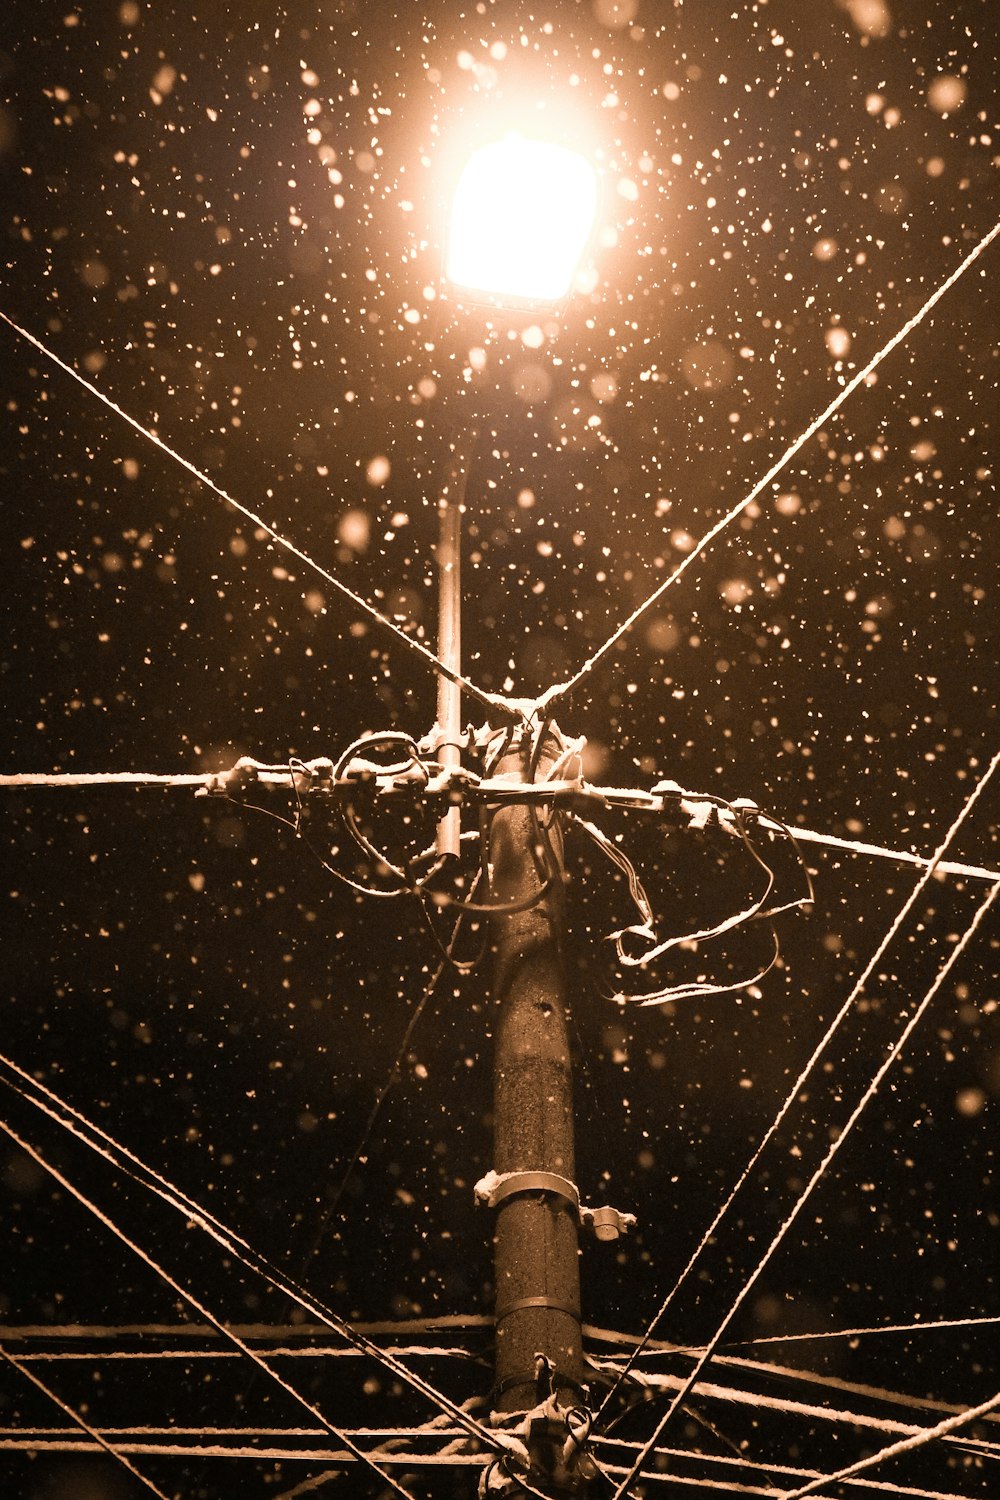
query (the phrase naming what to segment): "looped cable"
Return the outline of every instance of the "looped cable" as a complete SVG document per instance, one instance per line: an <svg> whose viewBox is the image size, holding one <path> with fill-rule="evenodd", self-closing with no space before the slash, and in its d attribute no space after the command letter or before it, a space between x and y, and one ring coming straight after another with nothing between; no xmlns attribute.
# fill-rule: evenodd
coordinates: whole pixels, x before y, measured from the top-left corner
<svg viewBox="0 0 1000 1500"><path fill-rule="evenodd" d="M710 816L715 824L738 837L753 861L764 871L766 880L763 892L749 905L709 927L657 940L652 905L631 859L602 830L578 813L573 818L603 853L624 875L640 920L609 935L619 963L626 968L646 968L672 950L711 941L752 922L769 921L774 949L768 963L749 977L725 983L701 979L670 985L652 992L634 995L619 991L611 996L615 1004L646 1007L689 998L731 994L751 989L765 978L780 957L780 945L772 920L781 913L810 906L814 896L811 874L789 830L780 825L792 845L807 882L807 896L773 906L766 905L775 885L775 872L759 852L746 827L758 814L755 804L743 801L734 803L710 794L692 794L673 783L661 785L657 791L674 793L697 827L706 827ZM629 953L625 941L631 937L650 945L641 954ZM706 817L691 811L691 804L706 806Z"/></svg>

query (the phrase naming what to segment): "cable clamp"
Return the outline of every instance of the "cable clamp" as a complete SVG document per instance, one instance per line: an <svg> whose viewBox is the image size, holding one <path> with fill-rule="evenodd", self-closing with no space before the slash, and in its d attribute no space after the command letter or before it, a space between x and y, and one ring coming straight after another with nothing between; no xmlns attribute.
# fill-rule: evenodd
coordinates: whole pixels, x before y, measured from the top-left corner
<svg viewBox="0 0 1000 1500"><path fill-rule="evenodd" d="M221 796L232 796L245 790L249 784L257 779L258 763L251 757L242 757L231 769L211 774L206 780L204 787L200 789L198 795Z"/></svg>
<svg viewBox="0 0 1000 1500"><path fill-rule="evenodd" d="M580 1222L583 1227L592 1231L597 1241L608 1242L617 1240L620 1236L629 1232L636 1224L636 1216L610 1207L594 1208L580 1205Z"/></svg>
<svg viewBox="0 0 1000 1500"><path fill-rule="evenodd" d="M578 1187L567 1178L547 1171L519 1171L502 1174L490 1170L474 1187L475 1202L493 1208L510 1196L534 1193L546 1193L563 1201L579 1211L580 1197Z"/></svg>
<svg viewBox="0 0 1000 1500"><path fill-rule="evenodd" d="M421 752L434 756L444 746L449 746L462 751L476 743L476 732L471 725L457 732L445 730L440 724L435 723L431 730L419 741L418 747Z"/></svg>
<svg viewBox="0 0 1000 1500"><path fill-rule="evenodd" d="M635 1215L606 1206L594 1207L582 1205L577 1185L561 1175L544 1171L519 1171L502 1174L490 1171L475 1184L474 1192L476 1204L496 1208L506 1199L513 1196L543 1193L561 1201L576 1211L581 1227L592 1231L599 1241L610 1242L629 1232L637 1224Z"/></svg>
<svg viewBox="0 0 1000 1500"><path fill-rule="evenodd" d="M305 772L309 778L304 781L304 789L309 793L328 793L332 791L334 783L334 763L330 757L318 757L293 768L293 772L302 776Z"/></svg>

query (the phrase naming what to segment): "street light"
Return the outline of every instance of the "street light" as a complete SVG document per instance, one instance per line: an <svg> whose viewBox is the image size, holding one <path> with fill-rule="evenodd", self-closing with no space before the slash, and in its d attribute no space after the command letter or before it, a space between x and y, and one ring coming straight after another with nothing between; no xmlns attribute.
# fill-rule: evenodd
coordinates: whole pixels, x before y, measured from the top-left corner
<svg viewBox="0 0 1000 1500"><path fill-rule="evenodd" d="M459 177L452 206L445 277L456 287L508 304L540 306L561 302L569 294L594 226L598 202L598 180L593 168L583 156L561 144L512 134L474 150Z"/></svg>
<svg viewBox="0 0 1000 1500"><path fill-rule="evenodd" d="M494 1024L494 1168L477 1187L477 1197L495 1210L494 1261L496 1292L495 1406L510 1421L524 1420L530 1475L557 1484L560 1494L583 1494L585 1466L580 1435L572 1432L569 1413L580 1405L584 1369L578 1257L580 1197L576 1186L571 1069L563 959L562 827L554 815L543 831L533 808L513 805L491 809L487 835L491 879ZM474 150L456 179L444 275L462 302L486 303L494 308L552 309L569 296L595 226L599 199L597 174L581 155L560 144L511 134ZM439 504L439 656L446 667L459 673L460 513L473 444L460 441L454 448L451 474ZM532 751L525 731L509 739L492 773L522 781L547 772L560 758L559 732L539 726L544 739ZM439 759L444 767L459 765L461 740L459 692L455 683L439 678ZM439 824L438 851L458 854L457 808Z"/></svg>
<svg viewBox="0 0 1000 1500"><path fill-rule="evenodd" d="M594 230L599 200L598 174L584 156L560 143L509 133L472 151L458 177L452 202L444 273L446 282L475 301L510 308L552 309L569 297ZM439 593L438 654L444 665L456 673L461 671L460 612L460 518L472 442L457 444L447 485L439 501ZM441 676L438 691L439 761L445 770L460 763L460 691L457 684ZM459 855L459 808L450 809L438 825L437 848L440 855Z"/></svg>

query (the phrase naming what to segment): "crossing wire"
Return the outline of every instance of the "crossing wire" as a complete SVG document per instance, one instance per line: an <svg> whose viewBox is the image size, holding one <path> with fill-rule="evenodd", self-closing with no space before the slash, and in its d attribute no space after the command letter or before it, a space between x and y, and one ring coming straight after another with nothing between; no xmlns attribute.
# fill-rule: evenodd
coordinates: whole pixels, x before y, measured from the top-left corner
<svg viewBox="0 0 1000 1500"><path fill-rule="evenodd" d="M774 1137L827 1048L862 992L865 985L925 888L1000 764L999 749L950 826L913 890L902 906L795 1080L778 1111L738 1179L721 1205L667 1296L662 1302L615 1384L605 1398L597 1418L606 1410L618 1387L627 1376L728 1211Z"/></svg>
<svg viewBox="0 0 1000 1500"><path fill-rule="evenodd" d="M337 591L379 628L435 672L457 685L486 706L510 719L513 710L507 700L479 688L459 672L447 666L416 638L408 635L377 609L251 509L232 496L195 465L125 410L37 337L0 309L0 319L22 338L167 456L186 470L202 485L268 535L272 541L301 562Z"/></svg>
<svg viewBox="0 0 1000 1500"><path fill-rule="evenodd" d="M859 1473L883 1462L887 1459L915 1450L995 1411L1000 1405L1000 1391L980 1404L944 1420L920 1434L903 1439L833 1473L820 1477L789 1493L784 1500L799 1500L833 1483L849 1480Z"/></svg>
<svg viewBox="0 0 1000 1500"><path fill-rule="evenodd" d="M139 1470L122 1449L108 1441L107 1437L88 1423L85 1416L62 1400L40 1377L0 1345L0 1357L74 1421L77 1427L81 1430L97 1445L105 1451L160 1500L168 1500L167 1496Z"/></svg>
<svg viewBox="0 0 1000 1500"><path fill-rule="evenodd" d="M266 1360L248 1345L188 1289L172 1277L169 1272L123 1230L40 1152L22 1137L6 1122L0 1119L0 1130L57 1182L145 1264L219 1332L316 1419L327 1433L343 1444L361 1462L366 1465L403 1500L415 1500L414 1496L399 1484L376 1462L324 1416L322 1412L268 1364Z"/></svg>
<svg viewBox="0 0 1000 1500"><path fill-rule="evenodd" d="M300 1307L361 1352L370 1356L442 1411L451 1415L472 1435L494 1449L502 1449L504 1444L448 1397L379 1347L254 1250L248 1243L92 1121L2 1053L0 1063L22 1081L2 1079L10 1089L124 1173L147 1188L277 1290L292 1298ZM248 1349L244 1341L234 1335L231 1340L239 1349ZM220 1328L217 1318L206 1315L214 1328ZM133 1247L141 1258L148 1259L141 1247ZM78 1197L80 1191L71 1185L68 1190ZM262 1364L252 1351L248 1351L255 1363ZM100 1210L93 1206L91 1210L104 1220ZM50 1107L39 1094L49 1099L56 1108ZM62 1110L69 1118L63 1118L56 1110ZM230 1338L230 1329L221 1330ZM55 1176L55 1168L46 1167Z"/></svg>
<svg viewBox="0 0 1000 1500"><path fill-rule="evenodd" d="M1000 892L1000 882L992 886L922 999L905 1025L841 1130L832 1142L826 1153L720 1323L715 1334L639 1455L630 1473L615 1492L614 1500L623 1500L673 1415L695 1386L702 1371L709 1363L729 1326L835 1157L929 1006L989 911ZM938 1425L947 1432L962 1419L958 1416ZM983 1410L993 1410L1000 1400L998 1395ZM977 1408L966 1420L980 1414ZM914 1446L918 1440L908 1440L910 1446Z"/></svg>
<svg viewBox="0 0 1000 1500"><path fill-rule="evenodd" d="M580 684L682 576L691 565L735 519L744 513L801 449L834 415L859 386L863 384L888 355L917 327L945 294L973 265L1000 233L999 220L980 240L943 282L933 291L920 308L863 366L773 464L745 497L732 506L702 537L665 579L588 659L573 677L562 683L553 685L537 700L535 711L541 713L574 691Z"/></svg>
<svg viewBox="0 0 1000 1500"><path fill-rule="evenodd" d="M809 439L898 344L903 341L951 286L960 278L1000 232L1000 223L994 226L906 324L841 391L750 492L748 496L724 515L658 589L650 596L567 683L553 685L538 703L548 705L571 692L598 663L658 600L733 519L743 512ZM508 703L482 691L438 661L434 654L402 631L250 510L240 504L196 468L132 418L1 310L0 318L163 451L190 471L194 477L264 530L277 543L310 567L379 625L391 631L395 639L423 657L426 664L493 708L501 706L509 712ZM973 923L954 952L949 964L955 959L997 893L994 887Z"/></svg>

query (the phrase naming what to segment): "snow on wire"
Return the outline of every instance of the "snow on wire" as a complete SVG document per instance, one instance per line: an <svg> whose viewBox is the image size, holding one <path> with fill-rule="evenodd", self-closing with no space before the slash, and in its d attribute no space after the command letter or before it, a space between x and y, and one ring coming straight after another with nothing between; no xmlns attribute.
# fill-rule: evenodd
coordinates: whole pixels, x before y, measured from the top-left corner
<svg viewBox="0 0 1000 1500"><path fill-rule="evenodd" d="M755 972L726 982L703 974L634 993L619 989L609 995L615 1004L649 1007L682 1000L748 992L761 983L781 955L775 918L794 910L810 910L814 899L812 875L798 844L808 841L853 853L889 858L927 870L990 881L1000 880L1000 871L921 856L792 827L762 812L753 801L690 791L671 780L660 781L650 790L594 786L585 781L581 764L585 740L565 741L553 724L563 752L540 781L491 776L490 746L507 737L504 731L471 731L467 739L484 751L483 775L466 766L446 767L434 758L434 735L419 742L403 731L376 731L357 738L334 761L326 756L274 765L243 756L229 771L164 777L150 773L29 773L0 776L0 787L18 788L117 785L195 787L198 795L214 795L263 814L290 829L329 874L359 894L382 898L410 895L418 898L428 927L447 964L465 973L480 960L460 961L453 954L457 926L448 942L440 935L434 913L442 906L453 906L459 914L498 916L513 909L489 899L477 903L453 857L440 858L433 847L408 855L377 846L358 820L355 807L380 799L406 799L409 809L421 801L433 811L460 801L477 803L487 811L512 802L563 810L625 878L638 919L609 934L620 968L645 971L670 952L690 951L757 922L770 924L771 956ZM734 838L765 877L762 891L748 904L706 927L662 937L657 931L654 910L629 854L584 813L609 808L657 814L670 823L703 833L720 832ZM345 833L380 879L359 879L340 868L308 838L304 828L305 797L330 800ZM777 878L754 837L759 833L790 843L805 881L805 894L768 905ZM244 798L254 785L291 789L295 799L294 815L285 816ZM560 870L555 866L517 906L520 911L541 902ZM479 846L479 868L473 883L488 873L488 840L482 830L461 835Z"/></svg>
<svg viewBox="0 0 1000 1500"><path fill-rule="evenodd" d="M0 1063L9 1075L1 1080L27 1102L179 1213L190 1226L199 1228L242 1265L257 1274L357 1350L369 1356L490 1447L503 1447L483 1426L432 1385L368 1338L265 1258L235 1232L71 1104L8 1057L0 1053ZM23 1146L80 1201L202 1314L206 1321L257 1364L262 1364L254 1351L228 1325L224 1325L177 1283L103 1213L28 1145ZM332 1436L340 1436L321 1415L309 1408ZM11 1135L11 1128L0 1121L0 1129ZM264 1364L265 1371L277 1378L274 1371ZM294 1393L300 1404L309 1404Z"/></svg>

